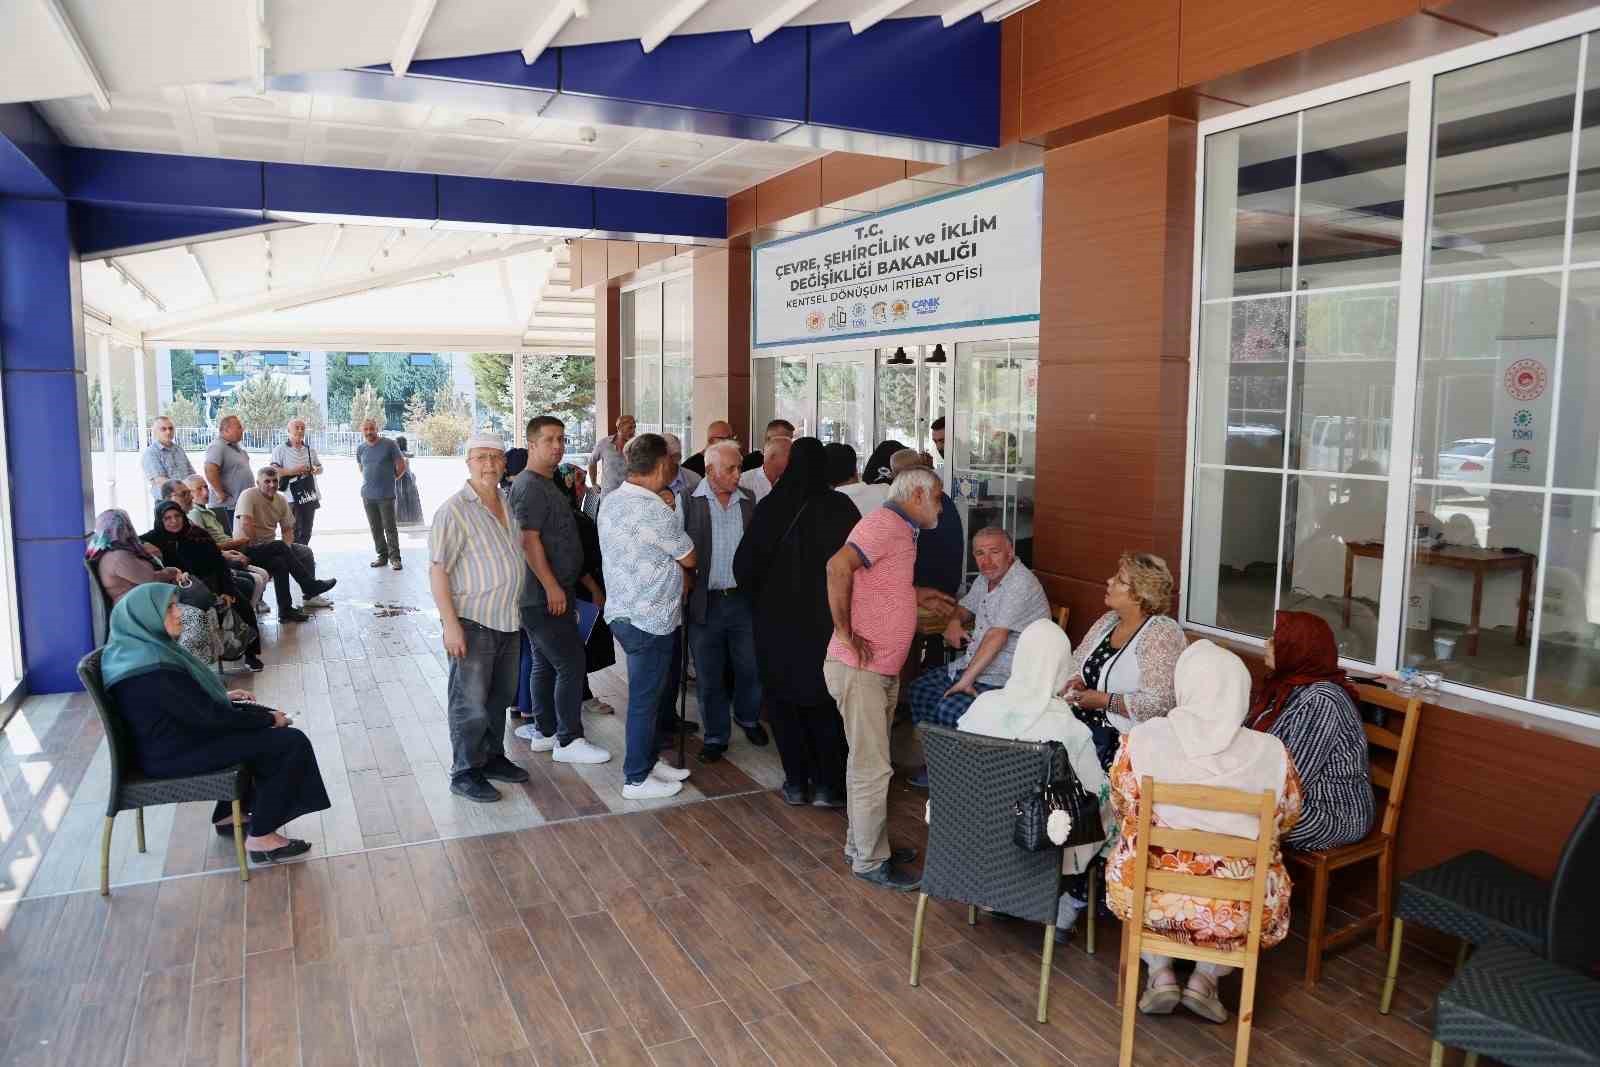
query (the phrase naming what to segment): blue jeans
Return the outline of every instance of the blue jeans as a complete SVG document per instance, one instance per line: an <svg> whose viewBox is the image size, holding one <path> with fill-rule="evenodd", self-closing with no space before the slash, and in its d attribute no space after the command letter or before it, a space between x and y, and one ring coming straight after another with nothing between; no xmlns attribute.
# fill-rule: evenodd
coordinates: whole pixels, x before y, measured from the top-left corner
<svg viewBox="0 0 1600 1067"><path fill-rule="evenodd" d="M670 682L676 634L656 635L635 627L629 621L620 619L610 622L612 632L625 651L629 685L626 731L626 747L623 770L625 784L638 784L646 779L657 758L657 716L662 694Z"/></svg>
<svg viewBox="0 0 1600 1067"><path fill-rule="evenodd" d="M926 723L953 728L975 700L977 696L960 693L944 696L945 692L960 675L951 673L947 666L935 666L920 674L906 690L914 724ZM977 683L973 687L979 695L997 687Z"/></svg>
<svg viewBox="0 0 1600 1067"><path fill-rule="evenodd" d="M583 691L586 678L586 654L574 607L563 617L550 616L543 606L529 606L521 610L522 627L532 651L530 690L537 728L546 737L555 736L559 744L564 746L583 736L582 711Z"/></svg>
<svg viewBox="0 0 1600 1067"><path fill-rule="evenodd" d="M447 718L452 750L451 777L482 767L491 756L504 756L503 739L506 709L517 688L518 641L516 633L496 631L464 619L461 623L466 643L466 656L450 659L447 684Z"/></svg>
<svg viewBox="0 0 1600 1067"><path fill-rule="evenodd" d="M762 690L757 669L752 614L748 598L738 592L709 591L705 623L689 625L689 637L698 673L698 689L705 744L726 746L730 738L730 694L725 684L725 666L731 662L733 674L733 714L741 726L748 728L759 724Z"/></svg>

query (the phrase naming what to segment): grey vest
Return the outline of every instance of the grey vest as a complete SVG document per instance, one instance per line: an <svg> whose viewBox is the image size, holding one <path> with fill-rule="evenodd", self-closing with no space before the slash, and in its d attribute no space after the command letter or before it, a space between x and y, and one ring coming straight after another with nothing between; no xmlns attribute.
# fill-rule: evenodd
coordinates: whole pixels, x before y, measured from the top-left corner
<svg viewBox="0 0 1600 1067"><path fill-rule="evenodd" d="M710 500L690 493L681 493L679 497L686 531L693 542L696 556L695 583L688 602L688 618L691 623L704 624L709 596L709 578L713 545L711 526ZM740 508L743 529L748 530L755 505L754 495L741 488L734 491Z"/></svg>

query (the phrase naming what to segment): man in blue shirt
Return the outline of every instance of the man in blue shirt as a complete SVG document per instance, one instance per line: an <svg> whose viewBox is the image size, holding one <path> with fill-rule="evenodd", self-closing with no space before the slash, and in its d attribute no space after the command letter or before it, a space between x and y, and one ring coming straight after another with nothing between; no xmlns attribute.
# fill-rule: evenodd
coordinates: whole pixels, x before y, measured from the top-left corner
<svg viewBox="0 0 1600 1067"><path fill-rule="evenodd" d="M379 436L377 419L369 418L363 421L361 428L364 440L356 449L356 458L363 477L361 492L364 508L374 543L377 558L369 565L376 568L389 564L396 572L402 569L395 512L395 480L407 470L407 463L399 448L392 440Z"/></svg>

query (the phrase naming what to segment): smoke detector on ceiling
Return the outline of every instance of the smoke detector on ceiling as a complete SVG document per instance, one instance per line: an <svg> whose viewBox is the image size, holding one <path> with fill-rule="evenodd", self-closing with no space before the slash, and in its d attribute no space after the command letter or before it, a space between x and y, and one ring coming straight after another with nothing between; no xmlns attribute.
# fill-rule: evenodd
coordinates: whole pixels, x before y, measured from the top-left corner
<svg viewBox="0 0 1600 1067"><path fill-rule="evenodd" d="M593 144L597 139L597 132L593 127L587 126L580 126L577 132L577 138L579 142L586 144Z"/></svg>

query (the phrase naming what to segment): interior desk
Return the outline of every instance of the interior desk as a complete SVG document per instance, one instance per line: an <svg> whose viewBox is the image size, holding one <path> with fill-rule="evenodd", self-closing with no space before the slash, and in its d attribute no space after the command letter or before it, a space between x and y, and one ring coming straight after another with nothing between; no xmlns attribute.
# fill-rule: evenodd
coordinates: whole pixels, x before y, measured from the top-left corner
<svg viewBox="0 0 1600 1067"><path fill-rule="evenodd" d="M1521 579L1515 640L1521 645L1529 643L1528 629L1536 556L1521 550L1505 551L1484 548L1447 545L1432 549L1417 547L1414 560L1419 564L1471 572L1473 583L1469 625L1466 631L1466 654L1476 656L1478 651L1483 590L1485 575L1493 571L1521 570ZM1385 545L1380 542L1347 542L1343 586L1343 625L1348 628L1350 624L1355 558L1360 557L1382 560Z"/></svg>

